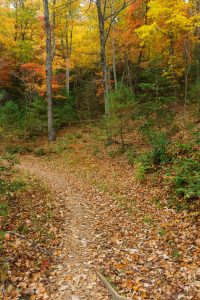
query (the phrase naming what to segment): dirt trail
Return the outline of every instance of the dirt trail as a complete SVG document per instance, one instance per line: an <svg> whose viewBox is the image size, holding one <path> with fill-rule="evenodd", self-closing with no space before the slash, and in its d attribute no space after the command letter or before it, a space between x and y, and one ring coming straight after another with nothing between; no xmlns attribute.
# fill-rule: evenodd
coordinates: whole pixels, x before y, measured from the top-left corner
<svg viewBox="0 0 200 300"><path fill-rule="evenodd" d="M101 211L96 202L97 198L93 198L94 202L93 203L80 191L79 187L74 185L74 178L62 170L54 169L44 162L32 157L25 157L20 165L20 169L31 175L35 176L45 183L51 190L55 196L57 201L62 208L62 213L64 217L65 221L63 225L63 243L60 258L60 262L54 276L51 277L51 299L66 300L76 300L80 299L95 300L105 300L110 299L107 292L100 282L96 275L97 266L95 266L94 259L94 246L96 233L95 232L96 225L95 223L97 213Z"/></svg>
<svg viewBox="0 0 200 300"><path fill-rule="evenodd" d="M95 273L100 269L112 278L113 282L120 288L121 293L132 299L170 300L175 299L195 300L200 299L199 290L199 268L198 225L186 217L184 213L176 214L174 210L166 208L159 209L153 206L151 202L145 201L145 195L142 191L138 200L133 202L132 210L124 209L108 194L91 186L88 177L79 176L79 165L74 172L67 168L66 162L48 157L44 158L38 158L31 156L23 156L20 168L39 179L47 185L53 193L56 201L54 203L58 208L64 221L62 233L63 244L59 248L59 261L54 272L50 277L50 283L47 288L50 292L49 299L68 300L106 300L110 299L108 292L104 287ZM137 199L134 193L138 193L137 186L127 189L128 193L132 190L131 199Z"/></svg>

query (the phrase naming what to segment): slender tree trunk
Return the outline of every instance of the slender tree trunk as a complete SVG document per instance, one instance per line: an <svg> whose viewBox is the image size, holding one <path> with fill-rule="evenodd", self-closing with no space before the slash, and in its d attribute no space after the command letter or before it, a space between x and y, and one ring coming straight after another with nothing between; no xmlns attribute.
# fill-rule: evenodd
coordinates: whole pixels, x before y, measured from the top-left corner
<svg viewBox="0 0 200 300"><path fill-rule="evenodd" d="M118 85L117 81L117 77L116 66L116 62L115 47L115 40L114 37L112 42L113 46L112 44L113 51L113 55L112 53L113 59L113 63L112 61L113 65L113 73L115 86L115 90L117 90L117 83ZM114 24L113 26L113 32L114 30Z"/></svg>
<svg viewBox="0 0 200 300"><path fill-rule="evenodd" d="M107 69L108 77L109 90L110 92L112 88L111 81L111 69L109 68Z"/></svg>
<svg viewBox="0 0 200 300"><path fill-rule="evenodd" d="M184 42L184 56L185 72L185 94L184 98L185 104L186 104L188 96L188 79L191 62L190 64L189 46L189 43L188 38L187 36Z"/></svg>
<svg viewBox="0 0 200 300"><path fill-rule="evenodd" d="M133 91L133 90L132 75L130 67L130 61L127 61L127 72L129 84L131 90Z"/></svg>
<svg viewBox="0 0 200 300"><path fill-rule="evenodd" d="M67 33L66 49L66 91L68 97L70 94L70 64L72 49L72 40L73 28L71 28L70 32L70 36L69 38Z"/></svg>
<svg viewBox="0 0 200 300"><path fill-rule="evenodd" d="M51 38L51 42L52 46L51 47L52 51L51 49L52 61L54 57L55 56L56 44L56 36L55 32L56 22L56 16L55 9L54 9L56 5L56 0L53 0L53 7L52 22Z"/></svg>
<svg viewBox="0 0 200 300"><path fill-rule="evenodd" d="M117 81L116 64L116 59L115 42L115 21L113 21L112 28L112 60L113 70L113 74L115 86L115 90L117 90ZM111 0L111 13L114 14L114 0Z"/></svg>
<svg viewBox="0 0 200 300"><path fill-rule="evenodd" d="M48 0L43 0L44 10L44 16L46 35L46 94L48 106L48 138L49 142L51 142L55 140L55 136L53 122L53 114L52 95L52 60L51 41L51 33L49 15Z"/></svg>
<svg viewBox="0 0 200 300"><path fill-rule="evenodd" d="M196 59L196 65L197 73L196 71L197 75L196 73L197 78L197 82L198 86L197 94L198 102L200 99L200 61L198 56Z"/></svg>
<svg viewBox="0 0 200 300"><path fill-rule="evenodd" d="M105 29L104 26L104 17L102 13L101 2L101 0L97 0L96 3L98 15L99 28L100 42L100 48L101 60L101 64L103 76L104 94L105 111L105 115L108 115L109 113L108 93L109 89L108 77L107 70L107 66L106 47Z"/></svg>
<svg viewBox="0 0 200 300"><path fill-rule="evenodd" d="M66 93L68 97L70 94L70 79L69 81L70 73L69 65L70 63L70 55L69 46L68 29L68 25L66 25L66 50L65 61L66 67L65 72L66 76L65 80L66 86ZM66 22L68 21L66 16Z"/></svg>
<svg viewBox="0 0 200 300"><path fill-rule="evenodd" d="M61 38L61 45L62 49L63 57L65 64L65 85L66 95L69 96L70 94L70 58L69 49L68 36L68 32L66 27L65 40L65 44L64 42L63 35Z"/></svg>
<svg viewBox="0 0 200 300"><path fill-rule="evenodd" d="M171 61L170 68L172 71L172 73L174 81L174 94L176 100L177 97L177 76L174 68L175 64L174 57L174 33L170 32L168 32L169 42L169 53L171 57Z"/></svg>
<svg viewBox="0 0 200 300"><path fill-rule="evenodd" d="M200 26L198 26L195 31L195 36L198 37L195 49L196 59L197 78L197 82L199 87L198 90L198 94L197 96L199 101L200 99L200 56L199 58L200 52L200 44L199 40L200 34ZM200 10L200 0L197 0L196 7L196 13L199 14Z"/></svg>
<svg viewBox="0 0 200 300"><path fill-rule="evenodd" d="M133 89L135 95L137 93L138 81L139 74L141 61L142 60L143 50L144 47L143 47L139 54L137 64L135 70L135 76L134 78Z"/></svg>
<svg viewBox="0 0 200 300"><path fill-rule="evenodd" d="M66 93L68 97L70 94L70 71L69 67L70 61L68 57L66 60Z"/></svg>
<svg viewBox="0 0 200 300"><path fill-rule="evenodd" d="M65 69L66 81L65 79L66 87L66 93L68 97L70 94L70 62L72 50L72 42L73 30L73 26L71 27L69 27L69 21L72 17L72 12L71 1L70 4L69 10L70 11L66 12L66 29L65 27L66 35L66 42L65 57L66 71Z"/></svg>

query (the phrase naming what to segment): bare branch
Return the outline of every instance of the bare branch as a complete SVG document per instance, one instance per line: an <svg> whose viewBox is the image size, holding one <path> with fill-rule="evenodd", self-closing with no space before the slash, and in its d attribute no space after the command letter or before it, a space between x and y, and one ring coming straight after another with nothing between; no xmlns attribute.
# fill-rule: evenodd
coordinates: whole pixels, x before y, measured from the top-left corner
<svg viewBox="0 0 200 300"><path fill-rule="evenodd" d="M134 3L136 2L134 1L133 1L129 3L127 3L124 1L123 5L117 10L113 13L109 15L106 17L105 16L105 21L106 21L112 17L114 17L111 19L112 21L113 22L118 14L123 10Z"/></svg>
<svg viewBox="0 0 200 300"><path fill-rule="evenodd" d="M104 0L104 4L103 13L103 18L105 19L106 10L107 6L107 0Z"/></svg>

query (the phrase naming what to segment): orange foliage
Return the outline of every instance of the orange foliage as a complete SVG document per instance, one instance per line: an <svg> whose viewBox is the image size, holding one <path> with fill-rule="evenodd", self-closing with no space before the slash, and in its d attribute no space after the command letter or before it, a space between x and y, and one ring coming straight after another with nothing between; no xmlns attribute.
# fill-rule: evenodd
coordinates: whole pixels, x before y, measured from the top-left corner
<svg viewBox="0 0 200 300"><path fill-rule="evenodd" d="M13 67L13 61L9 59L0 59L0 87L10 87L12 84L11 79Z"/></svg>
<svg viewBox="0 0 200 300"><path fill-rule="evenodd" d="M30 62L32 63L26 63L22 65L21 66L21 70L20 74L21 74L20 78L23 82L29 89L33 91L37 91L43 97L46 91L46 81L45 79L46 75L44 66L34 63ZM55 92L59 90L60 86L56 79L54 78L53 77L52 84L52 90Z"/></svg>

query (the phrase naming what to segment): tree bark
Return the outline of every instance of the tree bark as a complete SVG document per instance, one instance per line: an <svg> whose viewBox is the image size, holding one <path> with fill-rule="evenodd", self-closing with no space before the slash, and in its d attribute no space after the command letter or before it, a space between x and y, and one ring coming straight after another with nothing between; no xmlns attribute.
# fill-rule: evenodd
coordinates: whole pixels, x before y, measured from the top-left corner
<svg viewBox="0 0 200 300"><path fill-rule="evenodd" d="M101 6L101 0L97 0L96 3L98 15L99 28L100 42L100 47L101 61L101 65L103 76L104 95L105 111L105 115L108 115L109 113L109 106L108 95L109 87L107 70L107 66L106 47L106 37L104 23L105 22Z"/></svg>
<svg viewBox="0 0 200 300"><path fill-rule="evenodd" d="M196 61L197 77L197 82L200 87L200 56L199 58L200 52L200 44L199 40L200 34L200 26L197 26L197 27L195 31L195 36L198 37L195 49L196 55ZM199 14L200 10L200 0L197 0L196 5L196 13ZM198 94L197 96L199 101L200 99L200 92L198 89Z"/></svg>
<svg viewBox="0 0 200 300"><path fill-rule="evenodd" d="M133 93L134 90L132 80L132 73L130 67L130 62L131 64L130 60L127 60L127 72L129 84L130 88Z"/></svg>
<svg viewBox="0 0 200 300"><path fill-rule="evenodd" d="M53 112L52 93L52 59L51 40L51 32L49 14L48 0L43 0L44 10L45 32L46 30L46 94L48 106L48 141L51 142L55 140L55 136L53 122Z"/></svg>
<svg viewBox="0 0 200 300"><path fill-rule="evenodd" d="M52 22L51 37L51 42L52 46L51 47L52 51L51 49L52 61L55 55L56 45L56 36L55 32L56 22L56 14L55 12L56 0L53 0L53 7Z"/></svg>
<svg viewBox="0 0 200 300"><path fill-rule="evenodd" d="M73 29L73 25L69 26L70 23L69 22L72 18L72 3L71 1L69 5L69 9L68 13L66 10L66 16L65 35L65 56L65 63L66 67L65 72L65 77L66 93L68 97L70 94L70 62L72 50L72 45Z"/></svg>
<svg viewBox="0 0 200 300"><path fill-rule="evenodd" d="M69 84L70 84L69 80L70 72L69 66L70 62L69 44L68 35L68 26L67 24L68 20L66 15L66 44L65 61L66 68L65 70L65 74L66 78L65 76L66 92L67 96L71 95L70 94L70 88Z"/></svg>
<svg viewBox="0 0 200 300"><path fill-rule="evenodd" d="M115 43L115 21L114 19L112 26L112 58L113 70L113 74L115 86L115 92L117 89L117 81L116 64L116 60ZM111 13L114 14L114 0L111 0Z"/></svg>
<svg viewBox="0 0 200 300"><path fill-rule="evenodd" d="M72 28L69 33L69 29L67 23L66 26L66 53L65 57L66 71L65 69L66 77L66 93L68 97L70 94L70 61L72 49ZM66 22L68 21L66 15ZM69 36L70 33L70 38Z"/></svg>
<svg viewBox="0 0 200 300"><path fill-rule="evenodd" d="M133 86L133 90L135 95L136 95L138 86L138 79L139 75L140 67L141 62L143 53L143 49L142 49L139 54L138 59L135 70L135 74Z"/></svg>
<svg viewBox="0 0 200 300"><path fill-rule="evenodd" d="M186 104L188 96L188 80L189 72L191 64L190 61L189 48L189 44L188 37L186 37L184 43L184 57L185 73L185 94L184 98L185 104Z"/></svg>

